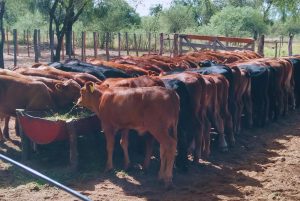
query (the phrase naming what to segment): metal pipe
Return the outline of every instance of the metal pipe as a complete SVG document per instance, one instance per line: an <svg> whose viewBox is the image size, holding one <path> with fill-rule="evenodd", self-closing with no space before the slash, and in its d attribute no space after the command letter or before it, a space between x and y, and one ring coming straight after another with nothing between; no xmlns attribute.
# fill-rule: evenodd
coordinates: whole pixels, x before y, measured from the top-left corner
<svg viewBox="0 0 300 201"><path fill-rule="evenodd" d="M78 198L84 201L92 201L92 200L76 191L67 187L48 177L33 169L18 162L10 158L5 156L2 154L0 154L0 159L8 162L19 167L20 168L30 173L34 176L38 177L44 180L48 183L50 183L55 186Z"/></svg>

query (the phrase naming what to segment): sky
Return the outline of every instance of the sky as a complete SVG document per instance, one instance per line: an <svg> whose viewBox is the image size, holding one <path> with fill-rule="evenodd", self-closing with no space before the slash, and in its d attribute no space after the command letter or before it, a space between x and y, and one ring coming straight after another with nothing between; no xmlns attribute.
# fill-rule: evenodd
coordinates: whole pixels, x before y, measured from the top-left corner
<svg viewBox="0 0 300 201"><path fill-rule="evenodd" d="M163 9L169 8L172 1L173 0L125 0L134 8L136 8L136 12L140 14L140 16L145 16L149 15L149 8L154 5L158 4L162 4L163 5Z"/></svg>

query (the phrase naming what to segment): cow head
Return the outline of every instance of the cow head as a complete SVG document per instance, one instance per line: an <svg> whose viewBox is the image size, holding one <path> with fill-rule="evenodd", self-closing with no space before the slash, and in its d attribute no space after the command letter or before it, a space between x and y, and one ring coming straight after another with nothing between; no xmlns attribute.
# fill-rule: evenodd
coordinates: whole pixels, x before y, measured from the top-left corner
<svg viewBox="0 0 300 201"><path fill-rule="evenodd" d="M81 88L80 93L80 97L77 102L77 105L85 107L89 109L94 112L96 112L97 108L98 108L100 99L102 95L102 93L94 82L89 81L85 83L84 87Z"/></svg>
<svg viewBox="0 0 300 201"><path fill-rule="evenodd" d="M76 82L73 80L68 80L63 82L55 84L57 99L58 99L57 102L58 107L65 107L70 105L80 97L80 85Z"/></svg>

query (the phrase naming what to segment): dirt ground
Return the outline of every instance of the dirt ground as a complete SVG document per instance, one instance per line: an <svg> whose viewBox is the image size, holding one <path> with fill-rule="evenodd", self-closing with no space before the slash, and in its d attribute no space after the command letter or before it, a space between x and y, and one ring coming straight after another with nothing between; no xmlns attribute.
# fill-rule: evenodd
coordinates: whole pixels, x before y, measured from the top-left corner
<svg viewBox="0 0 300 201"><path fill-rule="evenodd" d="M103 168L105 161L105 151L103 143L97 143L83 138L79 141L79 145L85 147L79 151L85 154L79 154L80 167L78 172L71 172L68 166L67 145L63 143L48 147L49 150L40 151L26 164L73 188L94 200L202 200L206 201L221 200L300 200L300 111L295 111L279 121L268 125L264 128L248 130L237 136L237 145L227 153L219 153L215 148L209 161L201 161L197 166L190 164L190 171L185 174L174 171L174 189L166 190L157 180L157 174L159 166L158 160L153 159L151 163L151 169L147 174L135 167L133 171L126 172L121 169L122 157L115 158L117 170L112 173L103 173ZM28 201L33 200L79 200L62 191L34 178L4 162L0 162L0 200ZM12 140L0 144L0 152L12 157L17 160L21 158L20 153L19 138L14 136L13 121L10 125ZM98 134L95 139L103 141L102 134ZM115 155L123 155L117 150Z"/></svg>
<svg viewBox="0 0 300 201"><path fill-rule="evenodd" d="M171 191L164 189L162 184L157 181L157 174L159 167L159 161L154 158L151 162L150 171L146 173L140 170L137 164L142 161L142 155L131 150L131 156L134 166L133 170L126 172L122 170L122 153L118 146L115 155L115 163L116 171L109 173L103 173L105 161L105 147L103 135L99 134L79 138L79 168L78 172L72 172L68 165L68 145L65 141L40 147L37 153L33 155L32 159L26 162L27 165L80 192L94 200L176 200L180 201L187 200L201 200L205 201L222 200L283 200L292 201L300 200L300 111L296 111L274 123L271 123L264 128L248 130L237 136L237 145L227 153L219 153L215 148L209 161L201 161L197 166L190 164L190 169L188 173L184 174L174 171L174 187ZM0 201L71 200L79 200L62 191L30 176L26 173L11 165L0 160ZM20 139L15 136L13 120L10 124L11 141L0 142L0 152L21 162ZM26 51L21 49L18 59L18 65L29 65L33 64L33 58L26 57ZM13 68L13 55L6 55L6 68ZM48 61L49 55L43 52L41 61Z"/></svg>

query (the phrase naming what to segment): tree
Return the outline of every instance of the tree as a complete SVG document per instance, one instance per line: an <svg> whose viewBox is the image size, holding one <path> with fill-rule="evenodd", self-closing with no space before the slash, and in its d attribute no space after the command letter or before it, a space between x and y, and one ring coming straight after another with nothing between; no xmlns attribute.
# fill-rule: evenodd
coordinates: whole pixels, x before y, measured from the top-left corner
<svg viewBox="0 0 300 201"><path fill-rule="evenodd" d="M174 33L182 31L189 27L193 27L198 25L195 19L195 15L193 11L187 6L179 5L174 5L176 6L172 6L169 10L164 11L161 15L160 20L161 27L164 27L164 31Z"/></svg>
<svg viewBox="0 0 300 201"><path fill-rule="evenodd" d="M3 50L5 38L5 36L3 24L3 19L5 11L5 2L6 4L5 0L0 0L0 29L1 33L0 50L0 68L4 68L4 63Z"/></svg>
<svg viewBox="0 0 300 201"><path fill-rule="evenodd" d="M162 4L157 4L155 5L151 7L150 7L149 11L150 9L150 15L153 16L157 16L162 10L163 9Z"/></svg>
<svg viewBox="0 0 300 201"><path fill-rule="evenodd" d="M211 18L209 26L217 30L217 32L226 36L252 36L256 34L256 33L260 34L266 31L266 25L263 20L262 15L260 12L250 7L235 7L229 6L226 7Z"/></svg>

